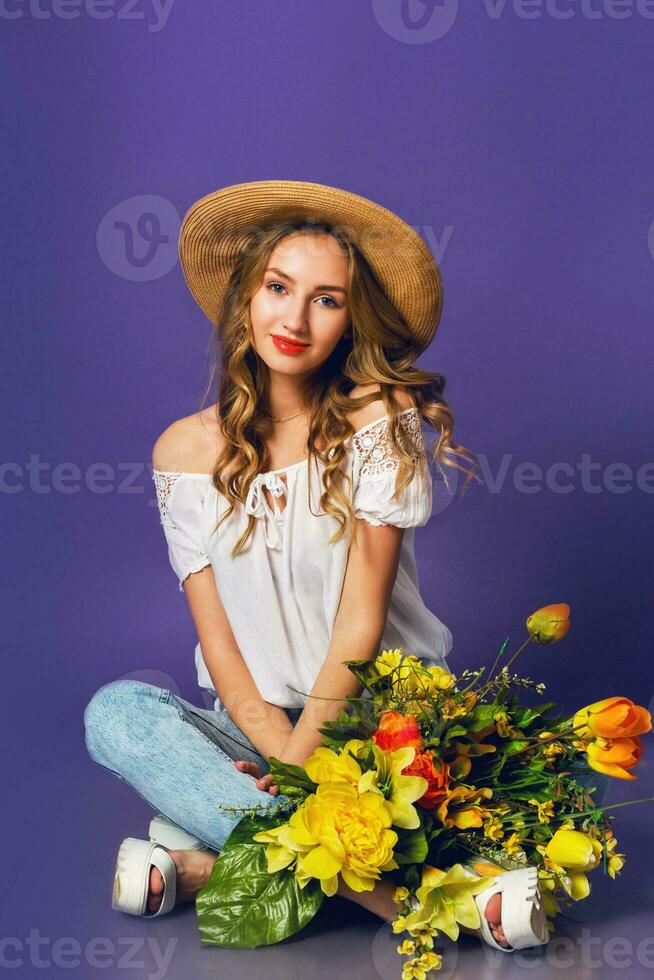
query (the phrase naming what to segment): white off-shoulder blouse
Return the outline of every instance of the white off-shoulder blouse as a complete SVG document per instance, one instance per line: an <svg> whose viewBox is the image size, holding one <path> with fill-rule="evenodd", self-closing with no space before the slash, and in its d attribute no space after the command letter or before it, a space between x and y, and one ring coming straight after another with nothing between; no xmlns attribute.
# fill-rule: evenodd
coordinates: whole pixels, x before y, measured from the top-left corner
<svg viewBox="0 0 654 980"><path fill-rule="evenodd" d="M323 463L316 458L311 479L312 505L308 501L309 459L254 477L246 498L215 533L215 523L228 506L227 499L214 488L211 474L152 469L161 521L167 543L170 563L179 580L179 592L188 576L211 564L220 598L239 648L263 699L282 707L303 708L326 656L343 586L349 547L347 533L335 544L326 543L340 524L320 507ZM445 658L452 648L452 633L425 604L421 596L414 554L414 529L427 523L432 510L432 479L426 457L421 415L413 406L400 412L400 423L410 438L418 464L415 476L396 501L392 499L399 460L390 439L388 414L360 428L346 440L344 466L351 476L352 503L356 517L373 524L406 528L381 649L404 647L404 651L446 668ZM199 685L214 694L216 710L222 707L197 643L195 657ZM246 528L249 513L258 519L242 553L233 558L229 552ZM269 488L275 508L270 507L262 488ZM276 503L282 494L287 502L282 510Z"/></svg>

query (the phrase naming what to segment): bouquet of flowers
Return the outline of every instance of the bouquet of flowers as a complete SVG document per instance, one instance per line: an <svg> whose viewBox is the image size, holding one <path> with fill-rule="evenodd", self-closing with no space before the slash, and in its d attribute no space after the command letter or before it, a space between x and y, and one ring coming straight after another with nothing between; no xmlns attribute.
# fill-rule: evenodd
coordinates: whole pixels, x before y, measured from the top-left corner
<svg viewBox="0 0 654 980"><path fill-rule="evenodd" d="M408 934L397 951L411 958L403 964L404 979L422 978L442 964L433 944L440 932L456 941L460 927L480 928L480 914L474 898L500 872L526 866L536 867L545 915L553 917L562 907L589 895L588 873L601 866L612 879L625 864L607 812L622 804L601 808L575 775L575 760L606 776L630 781L642 754L641 736L652 729L650 712L619 695L582 707L571 717L554 714L555 702L522 705L515 688L530 689L540 698L546 686L509 671L528 643L553 644L570 630L569 605L556 604L543 607L526 618L527 638L503 667L498 667L509 641L507 637L486 679L485 668L464 671L458 677L438 666L428 666L402 649L384 650L376 659L345 662L369 696L348 699L348 709L319 729L324 741L300 767L270 759L270 770L286 801L273 814L243 811L195 904L202 944L251 948L280 941L303 928L342 881L355 892L371 891L384 873L394 882L393 901L399 906L392 932Z"/></svg>

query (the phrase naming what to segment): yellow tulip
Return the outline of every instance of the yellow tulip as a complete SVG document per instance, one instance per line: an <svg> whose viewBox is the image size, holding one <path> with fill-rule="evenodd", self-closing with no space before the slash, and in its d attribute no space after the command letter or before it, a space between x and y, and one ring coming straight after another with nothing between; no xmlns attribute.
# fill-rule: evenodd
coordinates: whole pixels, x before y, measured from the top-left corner
<svg viewBox="0 0 654 980"><path fill-rule="evenodd" d="M556 868L565 870L568 881L564 878L562 882L564 888L575 901L587 897L590 888L585 874L598 866L603 849L598 841L587 834L574 830L558 829L543 850L544 855Z"/></svg>
<svg viewBox="0 0 654 980"><path fill-rule="evenodd" d="M559 641L566 636L570 628L570 606L564 603L558 603L541 607L528 617L526 621L527 630L531 638L535 639L539 644L544 645Z"/></svg>
<svg viewBox="0 0 654 980"><path fill-rule="evenodd" d="M573 718L573 725L579 737L597 736L613 739L638 736L651 731L652 725L651 713L643 707L624 697L617 696L604 699L589 705L576 712Z"/></svg>

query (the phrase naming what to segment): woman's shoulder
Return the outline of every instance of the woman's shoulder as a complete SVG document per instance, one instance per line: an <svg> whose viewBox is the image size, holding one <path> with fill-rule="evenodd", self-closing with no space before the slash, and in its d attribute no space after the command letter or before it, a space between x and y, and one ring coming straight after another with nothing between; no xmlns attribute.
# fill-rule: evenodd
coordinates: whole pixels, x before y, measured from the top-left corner
<svg viewBox="0 0 654 980"><path fill-rule="evenodd" d="M359 429L384 416L387 412L386 407L381 397L380 387L376 382L364 385L358 385L350 391L349 396L359 398L365 395L377 393L379 397L372 400L364 406L353 410L348 413L348 418L355 430ZM416 406L415 397L405 388L394 386L391 390L392 399L400 411Z"/></svg>
<svg viewBox="0 0 654 980"><path fill-rule="evenodd" d="M208 473L212 472L221 446L221 435L218 421L217 403L201 411L174 421L166 427L156 440L152 450L152 467L158 471Z"/></svg>

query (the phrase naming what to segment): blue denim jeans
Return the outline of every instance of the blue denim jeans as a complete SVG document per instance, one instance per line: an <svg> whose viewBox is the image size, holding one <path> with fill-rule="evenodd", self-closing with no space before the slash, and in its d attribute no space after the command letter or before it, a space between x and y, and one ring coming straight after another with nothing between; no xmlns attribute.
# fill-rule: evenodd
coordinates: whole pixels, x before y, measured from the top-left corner
<svg viewBox="0 0 654 980"><path fill-rule="evenodd" d="M215 851L220 851L243 815L219 809L219 804L239 808L256 808L260 814L272 813L289 800L284 794L272 795L257 788L254 777L237 769L233 761L241 759L258 762L262 773L269 773L269 764L235 723L226 709L216 710L202 709L175 695L169 690L135 680L117 680L101 687L87 705L84 714L86 748L94 761L130 785L157 811ZM295 724L303 709L285 709L290 721Z"/></svg>

